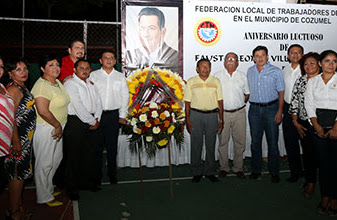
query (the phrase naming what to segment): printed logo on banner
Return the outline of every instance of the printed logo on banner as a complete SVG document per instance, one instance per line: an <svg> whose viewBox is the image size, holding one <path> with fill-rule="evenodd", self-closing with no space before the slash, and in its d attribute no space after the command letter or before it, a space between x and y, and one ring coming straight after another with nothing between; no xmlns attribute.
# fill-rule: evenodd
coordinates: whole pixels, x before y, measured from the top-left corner
<svg viewBox="0 0 337 220"><path fill-rule="evenodd" d="M221 35L221 31L220 26L218 22L211 18L204 18L200 20L199 20L195 26L194 31L195 38L196 38L198 42L204 46L211 46L215 44L219 40Z"/></svg>

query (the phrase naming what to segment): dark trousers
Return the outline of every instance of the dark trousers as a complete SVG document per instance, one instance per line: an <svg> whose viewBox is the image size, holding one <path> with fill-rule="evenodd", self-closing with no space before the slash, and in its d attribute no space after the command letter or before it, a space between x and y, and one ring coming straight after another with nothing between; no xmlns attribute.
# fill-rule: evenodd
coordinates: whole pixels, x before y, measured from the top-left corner
<svg viewBox="0 0 337 220"><path fill-rule="evenodd" d="M315 152L318 158L319 178L320 189L322 197L328 197L335 200L337 199L337 144L337 140L333 140L328 138L321 138L317 136L313 131L312 133Z"/></svg>
<svg viewBox="0 0 337 220"><path fill-rule="evenodd" d="M99 130L99 147L97 153L96 168L97 180L101 180L103 175L102 170L102 164L103 150L106 146L107 154L107 174L109 178L115 177L117 173L116 171L117 163L116 159L117 159L118 140L119 130L119 125L118 121L119 117L119 110L113 110L111 111L103 111L101 118Z"/></svg>
<svg viewBox="0 0 337 220"><path fill-rule="evenodd" d="M3 192L6 186L7 180L6 174L5 176L4 161L6 156L2 156L4 157L0 157L0 195L2 192L2 190Z"/></svg>
<svg viewBox="0 0 337 220"><path fill-rule="evenodd" d="M95 171L94 167L98 145L98 130L89 130L89 125L83 122L76 116L68 115L68 119L64 131L64 148L66 157L65 166L65 182L67 191L76 192L80 189L89 189L94 186Z"/></svg>
<svg viewBox="0 0 337 220"><path fill-rule="evenodd" d="M296 129L292 122L292 119L291 114L288 113L289 109L289 105L290 104L284 103L283 114L284 112L282 124L285 148L287 153L288 162L291 173L291 176L298 178L301 175L302 171L301 157L300 150L299 141L299 137Z"/></svg>
<svg viewBox="0 0 337 220"><path fill-rule="evenodd" d="M215 155L215 146L217 134L218 116L218 112L210 113L202 113L192 110L190 112L190 119L192 123L193 127L190 137L191 139L191 168L193 176L202 175L214 175L216 170ZM203 163L201 158L203 145L204 141L206 148L206 153L205 162Z"/></svg>
<svg viewBox="0 0 337 220"><path fill-rule="evenodd" d="M298 122L308 130L305 133L306 137L300 138L301 146L303 151L302 158L303 158L304 176L307 183L316 183L317 179L317 159L314 150L313 142L312 137L310 130L312 129L310 124L308 121L304 121L299 119Z"/></svg>

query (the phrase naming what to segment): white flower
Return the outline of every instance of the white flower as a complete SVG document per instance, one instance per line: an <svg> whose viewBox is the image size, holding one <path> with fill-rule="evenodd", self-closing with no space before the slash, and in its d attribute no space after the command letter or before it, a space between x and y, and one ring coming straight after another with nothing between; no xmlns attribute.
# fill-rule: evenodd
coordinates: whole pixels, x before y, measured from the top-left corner
<svg viewBox="0 0 337 220"><path fill-rule="evenodd" d="M131 123L132 126L135 126L137 123L137 119L136 118L132 118Z"/></svg>
<svg viewBox="0 0 337 220"><path fill-rule="evenodd" d="M146 136L146 141L148 142L152 142L153 138L152 136Z"/></svg>
<svg viewBox="0 0 337 220"><path fill-rule="evenodd" d="M152 130L154 134L157 134L161 131L159 127L157 126L152 128L154 129Z"/></svg>
<svg viewBox="0 0 337 220"><path fill-rule="evenodd" d="M172 122L175 123L176 123L175 114L173 111L171 114L172 118Z"/></svg>
<svg viewBox="0 0 337 220"><path fill-rule="evenodd" d="M158 106L155 102L151 102L149 107L153 109L158 109Z"/></svg>
<svg viewBox="0 0 337 220"><path fill-rule="evenodd" d="M138 134L138 128L135 124L135 126L133 126L133 132L137 134Z"/></svg>
<svg viewBox="0 0 337 220"><path fill-rule="evenodd" d="M170 115L169 111L165 110L164 113L166 116L167 117L171 116Z"/></svg>
<svg viewBox="0 0 337 220"><path fill-rule="evenodd" d="M157 118L159 116L157 111L152 111L151 116L153 118Z"/></svg>
<svg viewBox="0 0 337 220"><path fill-rule="evenodd" d="M147 117L146 114L142 114L139 116L139 120L142 122L143 122L147 121Z"/></svg>

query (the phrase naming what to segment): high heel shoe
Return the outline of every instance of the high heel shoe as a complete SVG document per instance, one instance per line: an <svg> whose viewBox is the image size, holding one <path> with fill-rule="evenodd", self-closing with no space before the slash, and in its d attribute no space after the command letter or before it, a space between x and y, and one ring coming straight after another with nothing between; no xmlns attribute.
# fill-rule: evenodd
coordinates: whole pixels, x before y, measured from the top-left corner
<svg viewBox="0 0 337 220"><path fill-rule="evenodd" d="M63 203L57 200L54 200L54 202L46 202L46 204L50 207L55 207L63 205Z"/></svg>
<svg viewBox="0 0 337 220"><path fill-rule="evenodd" d="M62 192L58 191L51 194L55 197L61 194L61 193Z"/></svg>

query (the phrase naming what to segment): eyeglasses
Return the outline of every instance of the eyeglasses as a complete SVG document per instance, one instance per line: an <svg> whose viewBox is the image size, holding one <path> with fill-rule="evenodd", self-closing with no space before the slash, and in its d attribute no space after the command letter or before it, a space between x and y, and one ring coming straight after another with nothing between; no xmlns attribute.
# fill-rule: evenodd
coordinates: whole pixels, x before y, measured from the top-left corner
<svg viewBox="0 0 337 220"><path fill-rule="evenodd" d="M225 59L228 61L237 61L237 59L233 57L229 57Z"/></svg>

